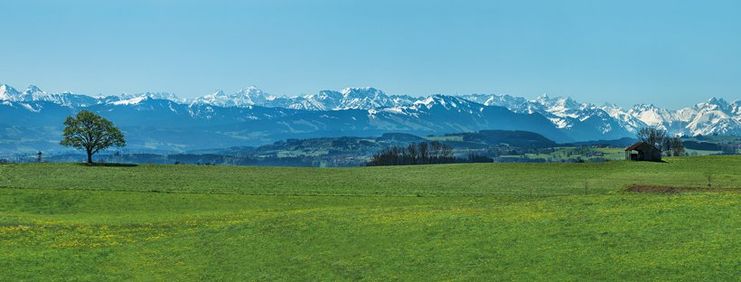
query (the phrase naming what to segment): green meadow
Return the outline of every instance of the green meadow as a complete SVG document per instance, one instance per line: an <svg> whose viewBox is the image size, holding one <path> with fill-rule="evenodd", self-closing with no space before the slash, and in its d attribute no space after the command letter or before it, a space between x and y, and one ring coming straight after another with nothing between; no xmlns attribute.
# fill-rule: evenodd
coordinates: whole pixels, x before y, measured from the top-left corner
<svg viewBox="0 0 741 282"><path fill-rule="evenodd" d="M421 280L600 280L739 281L741 269L741 156L705 156L667 159L665 163L613 161L602 163L480 164L341 168L291 168L170 165L88 166L73 164L0 164L0 281L99 280ZM649 192L651 187L676 188L670 193ZM629 187L648 187L644 193L626 191Z"/></svg>

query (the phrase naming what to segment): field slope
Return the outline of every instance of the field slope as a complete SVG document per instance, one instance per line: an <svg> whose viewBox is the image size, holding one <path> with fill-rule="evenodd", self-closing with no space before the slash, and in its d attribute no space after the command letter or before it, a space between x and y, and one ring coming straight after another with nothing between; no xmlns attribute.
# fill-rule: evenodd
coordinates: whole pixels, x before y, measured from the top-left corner
<svg viewBox="0 0 741 282"><path fill-rule="evenodd" d="M31 280L469 280L634 280L737 281L741 270L741 157L713 157L669 158L666 163L613 162L594 164L466 164L423 166L350 168L332 169L157 165L90 167L73 164L0 164L0 281ZM628 187L676 188L680 193L626 193Z"/></svg>

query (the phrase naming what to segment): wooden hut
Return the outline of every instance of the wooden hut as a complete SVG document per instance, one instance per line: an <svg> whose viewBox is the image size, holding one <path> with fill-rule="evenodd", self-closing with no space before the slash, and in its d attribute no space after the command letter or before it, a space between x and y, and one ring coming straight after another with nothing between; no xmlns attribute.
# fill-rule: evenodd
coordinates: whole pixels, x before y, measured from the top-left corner
<svg viewBox="0 0 741 282"><path fill-rule="evenodd" d="M625 156L626 160L639 161L661 161L662 154L661 150L657 148L653 145L645 142L639 142L630 146L625 149Z"/></svg>

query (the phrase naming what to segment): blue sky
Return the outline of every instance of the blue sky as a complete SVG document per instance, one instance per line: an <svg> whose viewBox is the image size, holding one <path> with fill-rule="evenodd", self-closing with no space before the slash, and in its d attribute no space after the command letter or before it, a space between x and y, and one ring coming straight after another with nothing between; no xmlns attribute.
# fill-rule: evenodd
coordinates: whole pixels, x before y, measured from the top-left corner
<svg viewBox="0 0 741 282"><path fill-rule="evenodd" d="M190 98L219 90L233 91L253 84L271 93L290 96L352 86L373 86L394 94L424 95L433 94L504 93L531 98L543 94L568 96L593 103L613 102L622 105L649 103L670 107L686 106L714 96L731 100L741 98L741 1L350 1L164 1L68 1L0 0L3 12L0 51L0 82L23 88L31 82L50 92L69 90L93 95L164 91Z"/></svg>

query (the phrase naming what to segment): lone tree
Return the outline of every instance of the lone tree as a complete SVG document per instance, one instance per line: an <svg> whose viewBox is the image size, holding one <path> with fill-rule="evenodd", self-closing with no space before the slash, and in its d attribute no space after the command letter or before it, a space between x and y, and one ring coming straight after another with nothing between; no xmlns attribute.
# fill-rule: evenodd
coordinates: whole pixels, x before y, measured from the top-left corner
<svg viewBox="0 0 741 282"><path fill-rule="evenodd" d="M70 116L65 120L64 125L63 139L60 144L78 149L85 150L87 157L87 164L93 164L92 156L96 153L112 146L121 147L125 146L125 140L123 135L119 129L110 121L92 112L86 110L82 110L75 116Z"/></svg>
<svg viewBox="0 0 741 282"><path fill-rule="evenodd" d="M685 154L685 149L682 141L680 137L671 137L673 138L669 138L667 143L670 151L673 155L674 156L681 156Z"/></svg>
<svg viewBox="0 0 741 282"><path fill-rule="evenodd" d="M641 128L638 133L637 136L639 140L653 145L657 148L664 152L669 156L680 156L685 153L685 149L682 141L680 137L670 137L665 130L654 127L647 127L645 128Z"/></svg>
<svg viewBox="0 0 741 282"><path fill-rule="evenodd" d="M654 127L644 127L646 128L641 128L637 134L637 138L641 141L650 144L663 151L665 147L667 138L667 133L665 130Z"/></svg>

